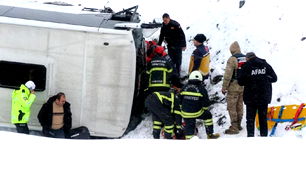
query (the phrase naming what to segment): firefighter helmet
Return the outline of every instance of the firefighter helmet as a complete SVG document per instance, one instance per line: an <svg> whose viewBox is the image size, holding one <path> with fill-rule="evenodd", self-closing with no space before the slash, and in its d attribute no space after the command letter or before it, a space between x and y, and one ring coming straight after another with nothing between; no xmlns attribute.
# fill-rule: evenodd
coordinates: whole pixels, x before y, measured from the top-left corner
<svg viewBox="0 0 306 172"><path fill-rule="evenodd" d="M191 72L189 76L189 80L196 80L203 81L203 77L200 71L195 71Z"/></svg>

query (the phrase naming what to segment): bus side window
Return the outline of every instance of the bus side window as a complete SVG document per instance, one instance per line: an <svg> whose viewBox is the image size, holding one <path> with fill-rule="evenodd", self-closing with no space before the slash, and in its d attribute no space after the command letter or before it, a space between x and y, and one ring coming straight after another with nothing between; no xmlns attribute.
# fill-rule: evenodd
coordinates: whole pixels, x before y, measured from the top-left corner
<svg viewBox="0 0 306 172"><path fill-rule="evenodd" d="M0 87L8 88L17 89L19 88L21 84L23 84L29 80L32 80L36 85L35 91L44 91L46 87L46 67L42 65L26 63L13 62L0 60Z"/></svg>

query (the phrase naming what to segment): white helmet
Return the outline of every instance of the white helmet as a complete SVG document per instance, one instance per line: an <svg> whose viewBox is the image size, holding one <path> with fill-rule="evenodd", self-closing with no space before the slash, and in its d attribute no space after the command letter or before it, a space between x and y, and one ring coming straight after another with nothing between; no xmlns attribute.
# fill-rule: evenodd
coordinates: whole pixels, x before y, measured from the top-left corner
<svg viewBox="0 0 306 172"><path fill-rule="evenodd" d="M27 81L25 84L26 87L31 90L34 90L36 86L34 82L32 81Z"/></svg>
<svg viewBox="0 0 306 172"><path fill-rule="evenodd" d="M196 80L203 81L203 77L200 71L195 71L191 72L189 76L189 80Z"/></svg>

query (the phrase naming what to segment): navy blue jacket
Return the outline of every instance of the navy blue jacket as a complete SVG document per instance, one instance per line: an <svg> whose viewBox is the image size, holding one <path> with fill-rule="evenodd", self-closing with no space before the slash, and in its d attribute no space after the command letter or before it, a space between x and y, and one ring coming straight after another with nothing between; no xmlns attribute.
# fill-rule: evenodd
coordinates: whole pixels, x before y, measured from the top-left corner
<svg viewBox="0 0 306 172"><path fill-rule="evenodd" d="M191 80L181 89L181 93L185 92L198 93L202 94L204 96L199 97L184 95L181 94L180 97L182 107L182 111L190 113L192 113L200 111L202 108L207 107L208 107L210 103L207 91L205 87L202 83L202 82L195 80Z"/></svg>
<svg viewBox="0 0 306 172"><path fill-rule="evenodd" d="M240 76L239 74L238 77L238 81L239 85L244 86L244 92L243 96L244 102L246 105L250 104L265 105L269 104L271 102L272 94L272 83L277 81L277 76L274 71L272 67L266 62L266 60L258 58L259 57L254 57L250 59L249 59L242 67Z"/></svg>

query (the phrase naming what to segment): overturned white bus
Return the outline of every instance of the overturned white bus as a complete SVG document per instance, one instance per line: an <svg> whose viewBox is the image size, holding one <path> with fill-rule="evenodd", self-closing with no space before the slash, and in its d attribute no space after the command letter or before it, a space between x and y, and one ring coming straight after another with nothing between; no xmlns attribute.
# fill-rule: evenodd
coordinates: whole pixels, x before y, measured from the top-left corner
<svg viewBox="0 0 306 172"><path fill-rule="evenodd" d="M59 92L64 92L71 106L73 116L72 127L87 126L93 136L118 138L122 136L127 130L130 119L142 113L142 85L140 79L143 72L145 63L144 50L144 39L142 35L142 28L130 28L128 24L140 22L137 6L115 13L111 10L107 9L98 13L87 14L76 14L8 6L0 6L0 107L1 111L0 118L1 126L15 128L10 122L11 100L12 91L28 80L33 80L36 84L36 100L32 106L29 128L35 130L40 130L40 125L37 119L37 115L43 103L47 101L49 97Z"/></svg>

